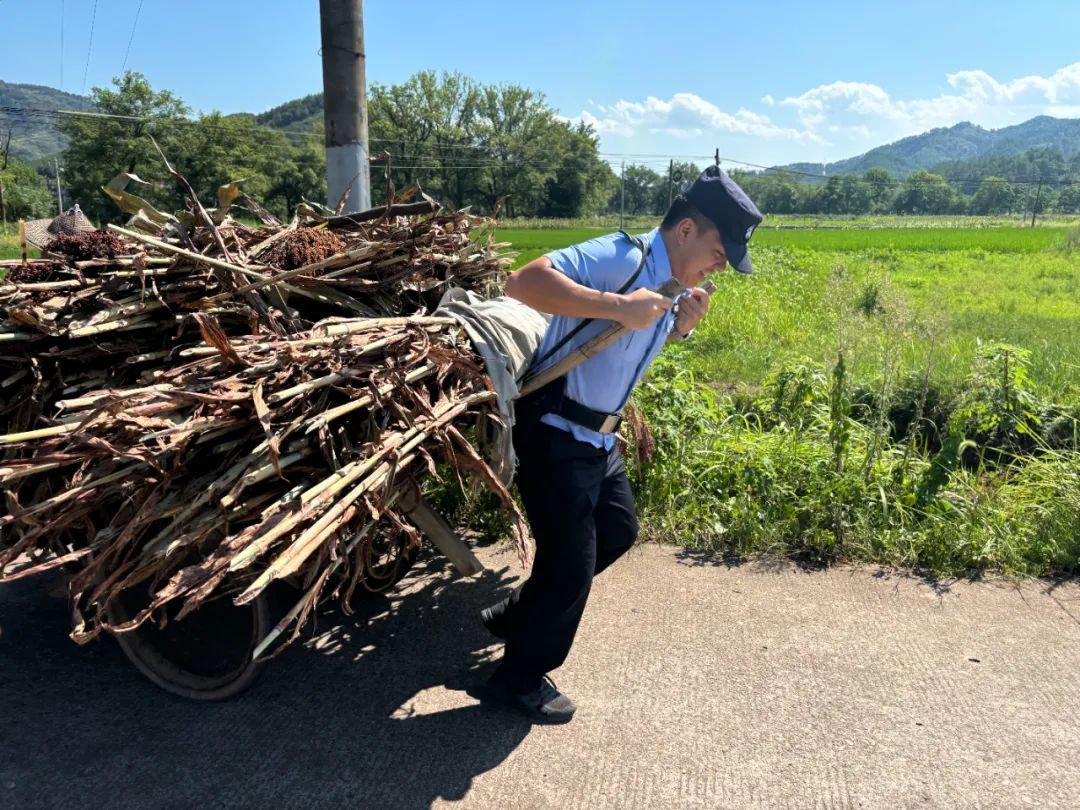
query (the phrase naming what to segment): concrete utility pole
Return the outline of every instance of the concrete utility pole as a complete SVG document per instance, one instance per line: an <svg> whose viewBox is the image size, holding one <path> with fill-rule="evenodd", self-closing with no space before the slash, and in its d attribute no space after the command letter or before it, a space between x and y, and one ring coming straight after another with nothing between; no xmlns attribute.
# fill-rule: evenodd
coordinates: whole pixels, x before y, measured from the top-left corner
<svg viewBox="0 0 1080 810"><path fill-rule="evenodd" d="M620 221L619 228L621 231L624 227L625 193L625 161L621 162L620 183Z"/></svg>
<svg viewBox="0 0 1080 810"><path fill-rule="evenodd" d="M669 178L668 208L670 209L672 203L673 191L673 159L669 159Z"/></svg>
<svg viewBox="0 0 1080 810"><path fill-rule="evenodd" d="M1032 211L1031 227L1035 227L1036 221L1036 215L1038 211L1041 197L1041 190L1042 182L1040 177L1037 188L1037 192L1035 200L1033 204Z"/></svg>
<svg viewBox="0 0 1080 810"><path fill-rule="evenodd" d="M344 209L346 214L371 208L368 139L367 102L362 0L320 0L326 161L327 167L328 205L334 209L350 184L352 188Z"/></svg>
<svg viewBox="0 0 1080 810"><path fill-rule="evenodd" d="M54 157L54 165L57 188L58 211L58 215L64 213L63 201L61 188L60 173L58 163L58 159Z"/></svg>

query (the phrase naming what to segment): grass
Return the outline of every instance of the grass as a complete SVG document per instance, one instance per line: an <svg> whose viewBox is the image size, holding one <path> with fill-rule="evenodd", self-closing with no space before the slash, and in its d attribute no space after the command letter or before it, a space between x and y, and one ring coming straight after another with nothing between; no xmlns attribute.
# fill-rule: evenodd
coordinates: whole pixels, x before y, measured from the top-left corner
<svg viewBox="0 0 1080 810"><path fill-rule="evenodd" d="M1080 455L1076 443L1076 411L1071 448L1048 448L989 466L982 452L966 463L963 455L974 448L954 431L966 426L985 448L1009 444L1006 435L978 434L978 427L956 423L938 449L928 449L913 436L890 437L888 423L859 411L842 357L830 369L799 363L774 376L761 397L747 404L698 384L689 370L663 357L633 397L651 426L655 451L650 463L630 470L645 536L712 552L787 554L812 561L859 560L913 568L937 576L975 576L989 571L1022 576L1080 573Z"/></svg>
<svg viewBox="0 0 1080 810"><path fill-rule="evenodd" d="M18 247L17 226L9 223L5 229L3 225L0 225L0 260L11 259L16 259L20 257L20 252ZM31 248L27 255L32 258L39 256L41 254L35 249Z"/></svg>

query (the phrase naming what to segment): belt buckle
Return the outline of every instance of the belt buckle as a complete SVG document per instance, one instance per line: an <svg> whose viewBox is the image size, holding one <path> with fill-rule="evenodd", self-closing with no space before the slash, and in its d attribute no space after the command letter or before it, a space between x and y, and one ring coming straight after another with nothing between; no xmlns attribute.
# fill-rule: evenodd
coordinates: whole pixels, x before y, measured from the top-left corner
<svg viewBox="0 0 1080 810"><path fill-rule="evenodd" d="M617 414L609 414L601 424L598 430L599 433L606 434L612 433L617 430L621 422L621 415Z"/></svg>

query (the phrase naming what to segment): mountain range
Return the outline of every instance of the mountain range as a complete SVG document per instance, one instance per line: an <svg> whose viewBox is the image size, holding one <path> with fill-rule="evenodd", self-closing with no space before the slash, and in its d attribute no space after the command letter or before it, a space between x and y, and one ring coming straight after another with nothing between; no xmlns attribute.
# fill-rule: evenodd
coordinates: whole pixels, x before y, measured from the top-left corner
<svg viewBox="0 0 1080 810"><path fill-rule="evenodd" d="M948 161L961 161L1020 154L1035 148L1054 148L1068 158L1080 153L1080 119L1060 119L1047 116L1038 116L1020 124L993 130L967 122L932 130L872 149L864 154L830 163L794 163L780 168L820 175L859 173L873 167L882 167L901 177L917 169L929 169ZM50 156L63 148L62 138L53 125L54 117L26 111L43 110L92 111L93 104L90 98L44 86L0 81L0 148L11 126L11 156L29 163ZM323 117L322 93L317 93L290 101L254 116L259 124L278 129L305 129Z"/></svg>
<svg viewBox="0 0 1080 810"><path fill-rule="evenodd" d="M885 168L900 178L918 169L930 169L948 161L967 161L999 156L1017 155L1037 148L1054 148L1068 159L1080 152L1080 119L1060 119L1047 116L1038 116L1023 123L995 130L964 122L948 127L938 128L872 149L861 155L830 163L794 163L780 168L801 172L826 175L860 173L875 167Z"/></svg>
<svg viewBox="0 0 1080 810"><path fill-rule="evenodd" d="M0 149L7 139L9 128L11 133L10 156L17 160L30 163L44 158L48 158L60 151L64 145L63 137L54 126L54 116L43 115L36 111L51 110L93 111L94 105L90 98L39 85L10 83L0 80Z"/></svg>

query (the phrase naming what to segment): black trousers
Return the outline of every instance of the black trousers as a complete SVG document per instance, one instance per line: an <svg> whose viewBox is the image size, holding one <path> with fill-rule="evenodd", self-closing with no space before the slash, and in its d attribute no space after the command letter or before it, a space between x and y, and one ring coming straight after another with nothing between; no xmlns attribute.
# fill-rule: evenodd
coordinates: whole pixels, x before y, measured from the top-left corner
<svg viewBox="0 0 1080 810"><path fill-rule="evenodd" d="M531 577L493 610L509 627L504 656L495 677L504 681L512 690L523 692L536 688L544 675L562 665L570 650L589 595L593 578L626 552L635 542L638 524L624 463L617 449L608 452L575 439L569 432L539 422L526 436L515 435L515 448L519 454L518 485L537 547Z"/></svg>

